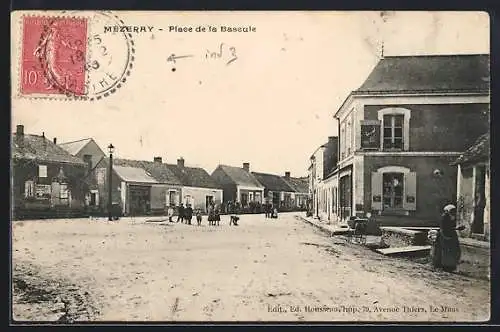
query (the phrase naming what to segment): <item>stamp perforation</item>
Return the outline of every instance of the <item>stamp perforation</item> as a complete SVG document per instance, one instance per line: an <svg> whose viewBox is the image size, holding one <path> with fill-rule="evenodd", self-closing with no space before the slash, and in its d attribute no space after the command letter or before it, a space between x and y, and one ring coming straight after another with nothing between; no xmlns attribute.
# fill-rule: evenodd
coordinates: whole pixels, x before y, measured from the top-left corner
<svg viewBox="0 0 500 332"><path fill-rule="evenodd" d="M92 18L87 15L60 13L56 14L44 12L38 13L29 13L21 15L19 22L18 20L19 27L18 31L19 37L22 41L16 45L18 54L17 57L15 74L18 80L15 89L14 95L18 98L39 100L41 99L48 100L69 101L80 100L93 101L108 97L116 93L127 80L131 73L135 59L135 44L131 33L123 34L127 47L128 52L125 66L123 72L122 77L116 82L112 86L109 90L105 90L101 93L95 96L81 95L67 91L56 85L54 86L61 92L60 94L52 92L42 93L30 92L32 93L23 93L22 88L22 70L24 61L23 56L24 48L25 18L51 19L55 20L62 19L75 19L86 20L86 41L87 45L85 55L85 60L93 58L92 47L89 47L89 39L95 31L92 22ZM124 21L112 12L106 12L103 16L108 17L112 16L115 22L124 25ZM85 69L84 83L85 89L91 85L91 74ZM45 71L44 65L41 61L42 69ZM94 15L100 12L90 12Z"/></svg>

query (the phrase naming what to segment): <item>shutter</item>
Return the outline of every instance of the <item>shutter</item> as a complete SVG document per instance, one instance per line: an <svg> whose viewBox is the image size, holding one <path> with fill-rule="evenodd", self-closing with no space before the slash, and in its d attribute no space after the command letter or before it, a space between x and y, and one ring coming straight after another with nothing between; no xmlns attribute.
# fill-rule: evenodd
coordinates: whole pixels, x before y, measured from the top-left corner
<svg viewBox="0 0 500 332"><path fill-rule="evenodd" d="M403 202L403 206L405 210L414 211L416 210L416 172L410 172L406 174L405 175L405 184L404 182L405 188L404 187L405 196Z"/></svg>
<svg viewBox="0 0 500 332"><path fill-rule="evenodd" d="M382 183L382 173L374 172L372 172L371 189L371 206L372 210L382 211L382 192L383 188Z"/></svg>

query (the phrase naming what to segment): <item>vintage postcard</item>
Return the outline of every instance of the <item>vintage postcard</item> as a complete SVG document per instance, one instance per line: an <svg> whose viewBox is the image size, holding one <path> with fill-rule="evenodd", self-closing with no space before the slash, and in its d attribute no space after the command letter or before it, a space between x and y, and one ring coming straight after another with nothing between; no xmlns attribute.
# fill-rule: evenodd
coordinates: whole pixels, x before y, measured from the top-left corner
<svg viewBox="0 0 500 332"><path fill-rule="evenodd" d="M276 12L188 12L62 11L17 11L12 13L11 61L12 65L11 203L12 323L147 322L425 322L487 322L490 318L490 26L487 12L312 11Z"/></svg>

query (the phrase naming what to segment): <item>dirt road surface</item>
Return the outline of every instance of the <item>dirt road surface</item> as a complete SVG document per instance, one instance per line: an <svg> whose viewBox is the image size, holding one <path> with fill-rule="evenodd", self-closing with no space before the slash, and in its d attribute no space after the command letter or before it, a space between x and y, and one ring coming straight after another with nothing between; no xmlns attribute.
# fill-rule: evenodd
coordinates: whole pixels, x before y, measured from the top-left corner
<svg viewBox="0 0 500 332"><path fill-rule="evenodd" d="M115 222L85 219L30 221L13 221L12 249L13 263L13 312L15 320L82 321L349 321L446 321L450 322L487 321L490 315L490 289L488 281L442 272L434 272L428 266L400 259L388 258L354 244L348 244L340 237L327 237L291 214L282 214L278 220L265 219L263 215L244 215L239 226L230 226L224 215L220 226L208 226L205 218L201 227L136 218L124 218Z"/></svg>

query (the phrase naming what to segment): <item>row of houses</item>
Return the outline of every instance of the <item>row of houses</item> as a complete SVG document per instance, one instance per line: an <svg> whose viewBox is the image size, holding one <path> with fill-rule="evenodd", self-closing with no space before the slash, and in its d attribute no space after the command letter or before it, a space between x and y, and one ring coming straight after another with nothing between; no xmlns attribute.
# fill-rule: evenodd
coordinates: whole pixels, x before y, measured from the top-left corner
<svg viewBox="0 0 500 332"><path fill-rule="evenodd" d="M489 235L489 182L490 176L489 159L489 113L490 103L489 74L489 55L473 54L466 55L408 56L394 56L382 58L359 88L351 92L340 107L332 113L338 125L338 136L329 137L328 141L316 149L310 157L309 184L313 200L313 213L315 217L332 222L341 222L352 216L361 216L369 212L377 216L378 220L385 224L413 226L436 225L445 204L457 204L461 220L470 224L471 233Z"/></svg>
<svg viewBox="0 0 500 332"><path fill-rule="evenodd" d="M58 144L56 137L52 140L45 138L45 132L40 135L24 134L24 125L18 125L12 139L12 178L14 217L37 217L45 214L80 215L90 213L106 213L109 205L109 180L111 176L111 193L112 205L119 209L122 215L137 215L164 214L167 207L191 204L194 209L200 209L205 212L211 202L224 206L229 202L239 202L244 210L250 212L261 212L263 203L272 203L283 211L306 210L309 195L307 177L291 177L289 171L283 176L263 173L251 172L249 163L244 163L242 167L219 165L211 175L204 168L187 166L183 158L178 158L176 164L165 163L161 157L155 157L150 161L113 158L112 172L110 175L110 159L92 138Z"/></svg>

